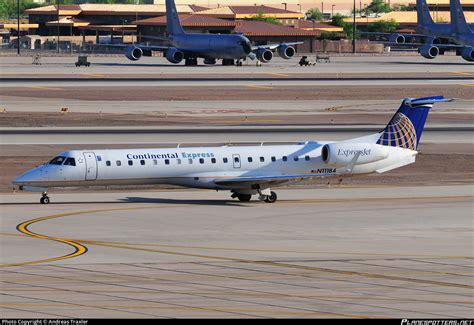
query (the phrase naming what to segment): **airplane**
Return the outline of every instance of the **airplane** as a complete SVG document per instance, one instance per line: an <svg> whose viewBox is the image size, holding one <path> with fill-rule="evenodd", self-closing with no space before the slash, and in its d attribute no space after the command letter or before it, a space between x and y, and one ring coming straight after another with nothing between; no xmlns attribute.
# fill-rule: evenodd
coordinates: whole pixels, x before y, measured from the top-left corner
<svg viewBox="0 0 474 325"><path fill-rule="evenodd" d="M450 6L451 24L437 24L433 22L427 5L425 0L417 0L417 16L418 24L417 31L421 34L407 34L393 33L389 35L389 41L386 45L417 47L420 54L427 59L433 59L447 51L456 51L456 55L460 56L465 60L469 62L474 62L474 24L467 24L460 1L458 0L450 0ZM406 38L412 38L419 39L419 42L406 42Z"/></svg>
<svg viewBox="0 0 474 325"><path fill-rule="evenodd" d="M287 144L267 144L234 146L230 145L203 147L188 147L136 149L75 150L62 152L48 162L24 173L12 181L20 190L42 192L41 204L50 204L48 189L54 187L76 187L89 186L169 184L195 188L231 191L231 197L243 201L250 201L255 194L259 199L271 204L277 200L277 194L270 188L287 183L316 178L337 177L386 172L415 162L418 147L426 119L430 110L435 103L453 101L440 96L418 98L404 98L400 107L382 131L366 136L343 141L309 141Z"/></svg>
<svg viewBox="0 0 474 325"><path fill-rule="evenodd" d="M248 38L241 34L211 34L185 33L181 25L174 0L166 0L167 33L169 38L164 39L169 42L172 46L144 45L135 44L127 46L124 56L133 61L137 61L143 56L151 56L153 51L159 51L164 52L166 60L174 64L178 64L184 60L187 66L197 65L197 58L204 58L204 64L215 64L217 59L222 59L222 65L233 65L237 59L237 65L241 65L241 61L246 59L247 57L253 60L256 58L264 63L271 61L273 57L273 51L277 52L279 56L285 59L290 59L297 53L293 45L303 44L303 42L294 42L266 45L253 46ZM154 38L154 37L147 36L147 38ZM163 38L157 37L156 38L163 40Z"/></svg>

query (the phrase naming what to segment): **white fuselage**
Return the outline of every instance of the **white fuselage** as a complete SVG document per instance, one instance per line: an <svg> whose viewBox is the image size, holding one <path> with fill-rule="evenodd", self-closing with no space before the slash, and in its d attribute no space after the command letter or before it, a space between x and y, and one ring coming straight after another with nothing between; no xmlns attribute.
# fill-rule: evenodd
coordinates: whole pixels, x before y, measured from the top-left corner
<svg viewBox="0 0 474 325"><path fill-rule="evenodd" d="M54 187L107 185L132 185L171 184L197 188L230 190L247 186L239 184L231 185L219 185L215 181L229 179L255 177L295 175L334 176L346 174L347 163L359 150L363 155L351 170L350 174L381 172L414 162L416 151L394 147L384 147L370 143L338 142L358 150L348 150L338 149L333 153L345 163L326 163L321 156L322 146L329 142L308 142L285 145L278 145L199 147L155 148L145 149L95 150L80 150L64 152L50 162L29 171L15 179L14 183L21 186ZM374 148L383 149L384 155L371 159L371 155L376 155Z"/></svg>

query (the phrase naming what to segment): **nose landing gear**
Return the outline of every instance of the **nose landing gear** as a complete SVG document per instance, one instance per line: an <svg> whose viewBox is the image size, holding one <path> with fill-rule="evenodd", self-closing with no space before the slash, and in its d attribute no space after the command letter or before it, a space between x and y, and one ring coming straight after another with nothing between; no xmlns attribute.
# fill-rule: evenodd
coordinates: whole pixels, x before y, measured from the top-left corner
<svg viewBox="0 0 474 325"><path fill-rule="evenodd" d="M40 201L41 204L48 204L50 203L50 199L47 194L47 192L43 192Z"/></svg>

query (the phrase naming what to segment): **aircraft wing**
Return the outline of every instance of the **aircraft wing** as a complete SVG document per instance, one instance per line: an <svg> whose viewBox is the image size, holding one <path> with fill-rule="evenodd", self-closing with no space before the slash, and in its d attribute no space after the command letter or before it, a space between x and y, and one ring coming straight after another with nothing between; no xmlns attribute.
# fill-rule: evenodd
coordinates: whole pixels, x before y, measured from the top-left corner
<svg viewBox="0 0 474 325"><path fill-rule="evenodd" d="M244 187L248 187L254 185L260 185L264 184L266 185L279 184L292 181L299 181L312 178L319 177L335 176L337 174L323 173L318 174L314 173L315 174L301 174L285 175L263 176L256 176L242 177L223 179L216 179L214 182L218 185L227 186Z"/></svg>
<svg viewBox="0 0 474 325"><path fill-rule="evenodd" d="M143 50L154 51L159 51L163 52L168 50L171 47L167 46L150 45L138 44L120 44L106 43L104 44L99 44L97 45L103 46L121 48L127 48L131 46L134 47L139 48Z"/></svg>
<svg viewBox="0 0 474 325"><path fill-rule="evenodd" d="M262 48L272 50L274 50L279 47L283 45L285 45L289 46L302 44L305 42L291 42L287 43L283 43L275 44L252 46L252 51L256 51Z"/></svg>
<svg viewBox="0 0 474 325"><path fill-rule="evenodd" d="M391 46L411 47L420 47L426 45L430 45L435 46L441 49L448 50L452 50L461 49L467 46L463 45L451 44L434 44L414 43L399 43L387 42L389 43L384 43L384 45Z"/></svg>

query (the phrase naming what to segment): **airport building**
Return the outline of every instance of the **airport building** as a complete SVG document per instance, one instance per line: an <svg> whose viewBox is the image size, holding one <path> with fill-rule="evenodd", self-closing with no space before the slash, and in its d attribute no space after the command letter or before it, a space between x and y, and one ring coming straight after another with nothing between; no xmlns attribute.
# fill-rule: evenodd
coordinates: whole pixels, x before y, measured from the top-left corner
<svg viewBox="0 0 474 325"><path fill-rule="evenodd" d="M161 42L150 37L164 37L166 26L166 9L164 5L132 5L124 4L120 5L100 4L59 5L51 5L27 10L29 22L38 26L29 34L37 34L41 37L53 37L59 34L65 39L70 39L76 42L93 41L100 44L100 37L106 37L110 39L120 38L117 42L128 41L133 34L139 42L159 43ZM315 40L325 32L341 33L343 29L325 24L305 21L303 13L266 6L228 6L212 9L191 5L178 5L177 9L184 28L187 32L208 33L243 33L256 45L260 45L277 42L304 42L296 49L301 52L312 52L316 50ZM250 20L256 16L276 19L279 24Z"/></svg>

